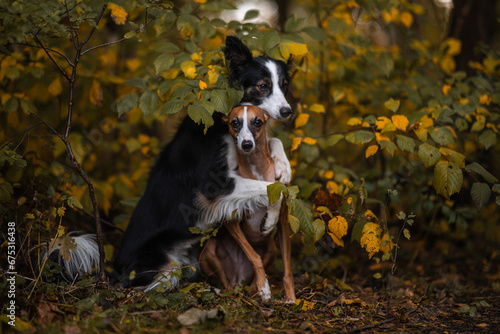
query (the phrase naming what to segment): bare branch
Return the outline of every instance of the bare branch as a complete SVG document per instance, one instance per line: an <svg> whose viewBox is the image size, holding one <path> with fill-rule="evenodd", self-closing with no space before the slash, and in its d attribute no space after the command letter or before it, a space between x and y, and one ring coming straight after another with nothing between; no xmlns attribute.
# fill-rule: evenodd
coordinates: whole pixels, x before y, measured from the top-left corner
<svg viewBox="0 0 500 334"><path fill-rule="evenodd" d="M87 53L96 49L112 45L120 43L128 39L126 38L125 37L118 40L106 43L93 47L90 48L80 53L83 55ZM152 17L144 26L145 27L138 28L135 32L136 34L141 32L147 28L154 20L155 19L158 12L158 10L157 10Z"/></svg>
<svg viewBox="0 0 500 334"><path fill-rule="evenodd" d="M10 140L3 145L4 146L0 147L0 151L4 149L5 147L13 142L18 138L21 136L23 136L32 129L40 125L45 124L42 122L40 122L34 125L30 126L26 129L20 133L16 135Z"/></svg>
<svg viewBox="0 0 500 334"><path fill-rule="evenodd" d="M38 38L34 33L33 36L35 40L45 52L49 58L52 62L66 79L69 81L70 79L69 75L67 74L65 70L60 67L60 65L56 62L47 49ZM70 65L73 67L74 67L74 65Z"/></svg>
<svg viewBox="0 0 500 334"><path fill-rule="evenodd" d="M10 44L14 45L18 45L29 46L29 47L45 49L45 51L51 52L56 54L58 55L65 60L71 66L73 66L73 64L67 56L60 52L51 48L41 46L28 43L15 42Z"/></svg>

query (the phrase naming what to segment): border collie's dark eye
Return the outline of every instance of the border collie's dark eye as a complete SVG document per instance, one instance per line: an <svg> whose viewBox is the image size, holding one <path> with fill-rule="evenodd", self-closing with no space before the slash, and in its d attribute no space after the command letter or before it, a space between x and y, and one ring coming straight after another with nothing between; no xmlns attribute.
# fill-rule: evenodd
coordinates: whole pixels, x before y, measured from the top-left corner
<svg viewBox="0 0 500 334"><path fill-rule="evenodd" d="M233 119L230 123L230 124L233 128L237 128L239 125L239 120L237 119Z"/></svg>
<svg viewBox="0 0 500 334"><path fill-rule="evenodd" d="M257 119L254 120L253 124L256 128L260 128L263 124L263 121L257 118Z"/></svg>
<svg viewBox="0 0 500 334"><path fill-rule="evenodd" d="M257 87L261 90L263 90L268 89L268 85L266 84L261 84Z"/></svg>

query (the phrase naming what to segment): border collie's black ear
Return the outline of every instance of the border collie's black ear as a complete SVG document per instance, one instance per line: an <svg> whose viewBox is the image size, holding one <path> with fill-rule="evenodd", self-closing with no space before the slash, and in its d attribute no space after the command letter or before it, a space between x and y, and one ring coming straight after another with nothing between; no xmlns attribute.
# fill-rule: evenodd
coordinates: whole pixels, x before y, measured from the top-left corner
<svg viewBox="0 0 500 334"><path fill-rule="evenodd" d="M293 55L290 54L290 55L286 63L288 71L290 72L292 71L294 67L293 62Z"/></svg>
<svg viewBox="0 0 500 334"><path fill-rule="evenodd" d="M251 52L247 46L238 38L234 36L226 36L226 46L224 49L224 55L226 60L230 62L230 82L233 84L237 83L237 79L241 72L241 67L246 63L251 62L253 58Z"/></svg>

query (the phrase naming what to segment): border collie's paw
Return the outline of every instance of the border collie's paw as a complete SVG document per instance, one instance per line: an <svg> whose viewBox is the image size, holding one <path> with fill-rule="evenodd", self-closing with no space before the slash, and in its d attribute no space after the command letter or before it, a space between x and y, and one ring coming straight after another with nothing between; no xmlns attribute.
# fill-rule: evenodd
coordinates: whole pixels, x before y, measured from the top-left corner
<svg viewBox="0 0 500 334"><path fill-rule="evenodd" d="M276 180L284 184L290 183L292 174L291 167L287 157L286 156L282 143L278 138L270 138L269 141L269 145L271 152L271 156L274 162L275 166L275 172Z"/></svg>

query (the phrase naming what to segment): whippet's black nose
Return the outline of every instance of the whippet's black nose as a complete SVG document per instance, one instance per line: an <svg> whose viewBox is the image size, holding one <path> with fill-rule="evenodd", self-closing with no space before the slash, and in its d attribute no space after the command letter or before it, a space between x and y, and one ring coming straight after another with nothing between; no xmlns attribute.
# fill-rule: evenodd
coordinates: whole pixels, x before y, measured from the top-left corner
<svg viewBox="0 0 500 334"><path fill-rule="evenodd" d="M292 113L292 112L291 108L287 107L284 107L280 108L280 115L284 118L285 118L289 117Z"/></svg>
<svg viewBox="0 0 500 334"><path fill-rule="evenodd" d="M253 148L253 144L252 141L246 140L247 141L243 141L241 145L243 150L247 152L251 150Z"/></svg>

